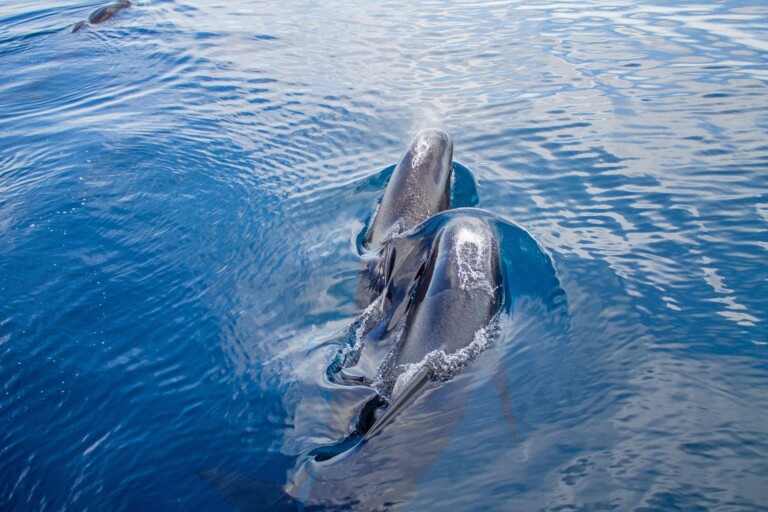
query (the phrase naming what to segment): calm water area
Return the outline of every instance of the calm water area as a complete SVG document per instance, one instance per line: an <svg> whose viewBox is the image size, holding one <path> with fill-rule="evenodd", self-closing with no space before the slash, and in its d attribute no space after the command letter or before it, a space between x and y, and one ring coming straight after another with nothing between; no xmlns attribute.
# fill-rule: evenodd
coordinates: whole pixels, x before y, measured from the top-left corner
<svg viewBox="0 0 768 512"><path fill-rule="evenodd" d="M345 439L360 405L359 396L329 379L327 370L348 339L344 335L362 311L356 297L364 255L359 242L390 174L414 133L433 126L452 134L456 165L470 186L467 202L519 227L551 261L563 299L556 312L534 296L520 300L504 319L491 348L406 413L391 448L354 467L342 456L323 471L347 475L338 499L364 496L368 488L389 489L395 510L542 510L768 510L768 7L764 2L664 1L291 2L230 0L138 0L108 21L71 33L72 26L103 4L95 0L0 0L0 510L26 511L265 510L268 481L277 488L299 475L309 455ZM510 382L513 429L491 381L496 370ZM367 510L364 499L347 509Z"/></svg>

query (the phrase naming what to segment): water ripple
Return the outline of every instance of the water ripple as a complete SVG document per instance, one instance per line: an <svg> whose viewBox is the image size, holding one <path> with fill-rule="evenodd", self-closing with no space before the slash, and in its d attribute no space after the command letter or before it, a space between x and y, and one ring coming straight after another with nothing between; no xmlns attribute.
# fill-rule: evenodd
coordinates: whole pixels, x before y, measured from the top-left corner
<svg viewBox="0 0 768 512"><path fill-rule="evenodd" d="M214 467L282 483L299 456L346 436L362 399L326 381L325 372L358 310L355 300L361 258L356 241L384 187L387 172L416 130L436 125L454 135L454 155L476 175L479 206L524 227L550 252L567 299L567 321L553 319L534 301L521 303L493 354L510 381L518 426L511 440L481 359L466 372L472 399L451 433L432 423L423 432L446 435L445 451L414 492L411 509L680 508L759 509L766 500L763 482L768 451L765 410L768 223L768 60L768 9L736 2L689 4L507 2L497 1L353 4L139 1L107 22L72 34L71 26L101 4L82 0L61 4L32 0L0 7L0 378L0 503L4 509L222 509L221 497L196 475Z"/></svg>

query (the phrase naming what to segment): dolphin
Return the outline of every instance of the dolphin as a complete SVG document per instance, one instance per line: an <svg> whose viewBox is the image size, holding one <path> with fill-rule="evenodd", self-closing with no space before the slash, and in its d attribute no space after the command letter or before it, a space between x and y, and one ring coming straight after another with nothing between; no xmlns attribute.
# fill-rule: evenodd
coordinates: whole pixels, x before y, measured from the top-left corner
<svg viewBox="0 0 768 512"><path fill-rule="evenodd" d="M439 212L449 208L452 170L453 141L446 132L435 129L429 129L420 132L414 137L392 174L365 237L365 246L379 248L394 235L407 231Z"/></svg>
<svg viewBox="0 0 768 512"><path fill-rule="evenodd" d="M416 226L432 216L449 208L451 200L451 183L453 175L453 141L446 132L436 129L429 129L418 132L413 138L392 173L379 203L367 227L362 246L372 252L376 257L368 261L362 271L357 299L358 306L365 309L383 290L383 268L391 254L387 254L387 246L392 237Z"/></svg>
<svg viewBox="0 0 768 512"><path fill-rule="evenodd" d="M462 416L455 406L469 401L468 386L453 379L488 347L496 318L504 303L504 290L498 239L493 218L480 211L467 210L457 215L444 214L403 235L395 235L389 242L400 254L392 263L385 293L393 302L386 307L400 308L399 299L405 303L402 315L387 315L382 318L383 330L397 335L374 380L377 397L362 408L355 435L339 443L339 450L327 449L315 450L299 463L288 483L282 487L219 471L209 471L200 475L215 485L226 499L240 510L396 510L405 504L437 457L443 452ZM509 400L508 383L494 380L502 400ZM510 417L512 407L502 402L502 412ZM261 496L256 507L247 496Z"/></svg>
<svg viewBox="0 0 768 512"><path fill-rule="evenodd" d="M118 1L101 7L92 12L88 19L80 21L73 26L72 33L76 32L84 25L88 23L93 24L101 23L111 18L121 9L130 7L132 4L130 0L118 0Z"/></svg>
<svg viewBox="0 0 768 512"><path fill-rule="evenodd" d="M456 216L450 218L435 236L426 261L417 272L417 281L395 344L379 372L376 384L380 393L391 402L385 412L366 433L364 439L369 439L385 426L400 409L407 404L430 379L447 380L485 348L492 329L492 322L499 312L502 302L502 290L499 245L495 232L486 219L472 216Z"/></svg>
<svg viewBox="0 0 768 512"><path fill-rule="evenodd" d="M452 168L452 141L445 132L430 130L418 133L394 171L364 237L364 246L376 254L371 280L367 283L374 298L353 327L361 347L326 371L332 382L373 397L360 407L360 393L355 393L359 416L351 434L340 443L316 448L299 458L285 485L270 483L220 470L200 472L236 510L394 510L403 507L451 439L471 395L467 381L478 373L461 371L489 347L500 313L509 311L516 295L531 295L554 307L561 290L551 261L526 231L482 210L471 208L450 209ZM515 421L509 383L503 369L490 360L491 374L502 412L514 437Z"/></svg>

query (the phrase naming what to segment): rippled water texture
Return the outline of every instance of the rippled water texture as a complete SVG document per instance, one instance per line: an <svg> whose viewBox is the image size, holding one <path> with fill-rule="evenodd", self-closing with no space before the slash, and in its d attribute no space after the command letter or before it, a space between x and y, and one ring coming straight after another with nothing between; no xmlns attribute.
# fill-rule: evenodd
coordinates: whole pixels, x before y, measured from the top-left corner
<svg viewBox="0 0 768 512"><path fill-rule="evenodd" d="M386 183L386 174L416 130L435 125L454 136L454 158L475 173L478 206L524 228L552 258L565 299L565 315L555 315L536 299L521 300L506 318L493 347L435 393L441 400L415 403L391 453L419 446L419 473L371 463L347 480L350 491L381 469L411 483L405 510L764 510L768 499L768 328L768 9L759 2L712 2L372 3L140 0L105 23L70 33L72 26L101 4L95 1L0 0L0 509L12 510L226 510L228 498L201 476L212 470L284 484L311 451L344 440L359 405L325 374L360 309L355 300L362 259L357 241ZM511 431L491 382L493 361L508 379L516 426ZM257 510L264 496L245 484L240 491Z"/></svg>

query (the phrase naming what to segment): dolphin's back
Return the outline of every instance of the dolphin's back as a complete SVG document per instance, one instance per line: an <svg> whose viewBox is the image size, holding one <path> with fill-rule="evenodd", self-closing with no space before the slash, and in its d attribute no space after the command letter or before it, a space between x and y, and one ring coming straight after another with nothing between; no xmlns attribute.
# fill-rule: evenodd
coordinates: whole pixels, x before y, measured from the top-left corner
<svg viewBox="0 0 768 512"><path fill-rule="evenodd" d="M487 327L500 306L501 294L498 244L494 230L483 220L470 217L460 217L450 221L443 229L436 240L413 299L401 339L396 361L398 365L419 363L430 352L438 350L451 354L469 345L479 331Z"/></svg>
<svg viewBox="0 0 768 512"><path fill-rule="evenodd" d="M117 2L103 6L92 12L88 19L89 22L93 24L98 24L111 18L116 13L123 8L128 8L131 4L131 2L126 0L122 0Z"/></svg>

